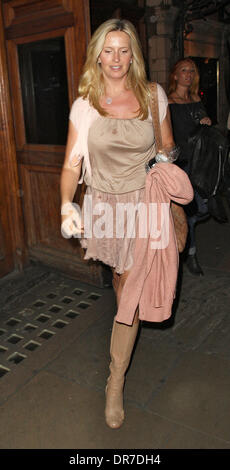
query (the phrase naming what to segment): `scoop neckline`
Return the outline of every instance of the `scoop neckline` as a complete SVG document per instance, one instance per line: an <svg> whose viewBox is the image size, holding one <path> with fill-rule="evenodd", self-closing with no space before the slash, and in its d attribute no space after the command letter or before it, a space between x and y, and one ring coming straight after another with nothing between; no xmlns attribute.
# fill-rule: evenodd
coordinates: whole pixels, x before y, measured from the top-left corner
<svg viewBox="0 0 230 470"><path fill-rule="evenodd" d="M137 117L129 118L118 118L114 117L114 118L106 116L101 116L105 119L113 120L124 121L131 121L139 119L137 115Z"/></svg>
<svg viewBox="0 0 230 470"><path fill-rule="evenodd" d="M175 103L169 103L169 105L174 105L174 104L182 106L180 105L188 105L192 104L201 103L201 99L200 101L193 101L189 103L179 103L173 102Z"/></svg>

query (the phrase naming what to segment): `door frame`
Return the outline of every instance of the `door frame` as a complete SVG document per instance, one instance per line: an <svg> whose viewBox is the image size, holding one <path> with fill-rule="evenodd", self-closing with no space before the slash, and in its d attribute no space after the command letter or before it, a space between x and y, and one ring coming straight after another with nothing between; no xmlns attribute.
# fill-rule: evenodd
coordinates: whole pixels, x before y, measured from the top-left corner
<svg viewBox="0 0 230 470"><path fill-rule="evenodd" d="M1 207L1 216L5 215L2 221L2 226L3 234L2 239L5 239L3 250L3 257L0 261L0 278L14 269L21 270L28 260L28 255L25 244L23 217L20 187L19 182L15 141L13 120L9 82L5 44L4 25L3 21L2 8L0 8L0 85L1 89L0 100L0 109L1 127L0 131L1 137L1 183L5 194L3 200L0 201Z"/></svg>

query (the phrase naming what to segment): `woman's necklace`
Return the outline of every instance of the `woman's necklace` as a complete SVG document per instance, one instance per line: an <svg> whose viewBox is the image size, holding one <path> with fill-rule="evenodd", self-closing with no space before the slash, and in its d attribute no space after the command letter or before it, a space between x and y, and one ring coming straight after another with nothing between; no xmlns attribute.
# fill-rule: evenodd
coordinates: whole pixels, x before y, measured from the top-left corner
<svg viewBox="0 0 230 470"><path fill-rule="evenodd" d="M113 98L109 96L108 96L105 98L106 104L110 105L111 104L112 104L114 98L120 97L122 94L127 92L127 90L124 90L120 92L118 96L117 94L117 96Z"/></svg>
<svg viewBox="0 0 230 470"><path fill-rule="evenodd" d="M107 97L106 100L106 102L109 106L112 102L112 98L111 97Z"/></svg>

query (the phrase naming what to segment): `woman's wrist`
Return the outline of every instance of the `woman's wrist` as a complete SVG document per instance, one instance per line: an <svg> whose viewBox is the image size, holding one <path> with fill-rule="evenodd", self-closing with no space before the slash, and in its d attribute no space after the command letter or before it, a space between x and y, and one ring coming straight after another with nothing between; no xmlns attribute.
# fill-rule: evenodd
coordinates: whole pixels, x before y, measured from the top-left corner
<svg viewBox="0 0 230 470"><path fill-rule="evenodd" d="M152 168L153 168L156 163L172 163L177 160L178 157L180 152L180 148L178 146L174 146L166 149L162 149L158 151L154 158L151 159L145 166L146 171L148 174L148 171Z"/></svg>
<svg viewBox="0 0 230 470"><path fill-rule="evenodd" d="M63 199L61 202L61 207L62 207L67 204L72 204L72 200L70 199Z"/></svg>
<svg viewBox="0 0 230 470"><path fill-rule="evenodd" d="M158 151L155 157L157 163L158 162L168 162L172 163L177 160L178 156L179 156L180 150L178 146L174 145L173 147L168 148L164 148Z"/></svg>
<svg viewBox="0 0 230 470"><path fill-rule="evenodd" d="M71 200L63 200L61 204L61 212L62 220L64 217L64 219L71 214L73 206L72 207L72 203Z"/></svg>

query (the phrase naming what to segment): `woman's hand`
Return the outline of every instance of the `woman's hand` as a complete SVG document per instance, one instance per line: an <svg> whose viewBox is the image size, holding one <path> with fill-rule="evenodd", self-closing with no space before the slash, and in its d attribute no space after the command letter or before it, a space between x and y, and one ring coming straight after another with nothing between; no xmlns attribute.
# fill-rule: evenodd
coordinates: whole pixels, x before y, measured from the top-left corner
<svg viewBox="0 0 230 470"><path fill-rule="evenodd" d="M210 126L212 123L211 119L207 116L205 117L200 120L200 124L205 125L206 125Z"/></svg>
<svg viewBox="0 0 230 470"><path fill-rule="evenodd" d="M76 238L80 237L84 230L82 224L81 210L78 204L73 203L69 202L67 202L62 205L61 209L62 221L61 228L61 232L64 238L71 238L72 236Z"/></svg>

